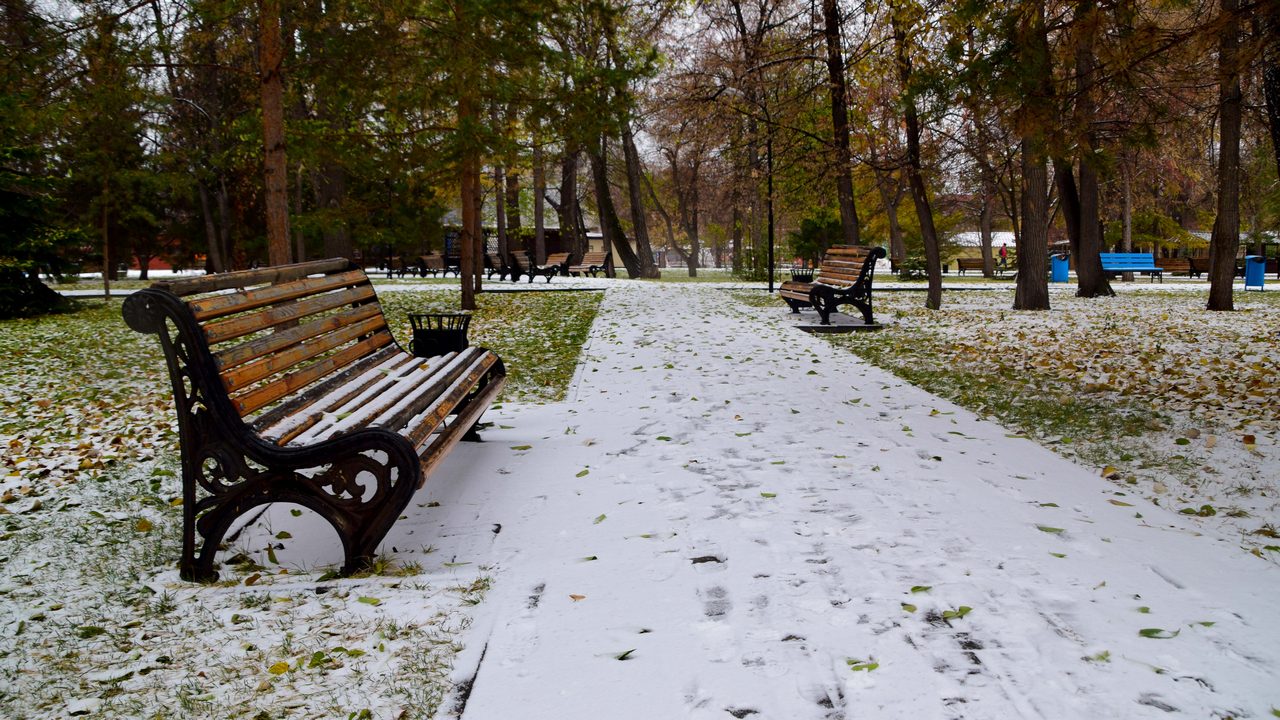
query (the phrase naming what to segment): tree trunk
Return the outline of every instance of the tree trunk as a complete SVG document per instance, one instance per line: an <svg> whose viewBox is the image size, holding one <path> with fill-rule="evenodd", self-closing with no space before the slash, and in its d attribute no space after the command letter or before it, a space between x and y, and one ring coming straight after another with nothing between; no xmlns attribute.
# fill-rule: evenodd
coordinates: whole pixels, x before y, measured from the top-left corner
<svg viewBox="0 0 1280 720"><path fill-rule="evenodd" d="M476 143L475 130L479 117L471 81L465 69L453 78L457 84L457 102L458 130L461 155L459 167L459 196L462 227L459 238L460 283L461 309L469 311L477 309L475 279L475 250L481 230L478 197L480 187L481 161Z"/></svg>
<svg viewBox="0 0 1280 720"><path fill-rule="evenodd" d="M197 180L196 184L201 208L208 252L207 261L207 268L215 273L226 272L226 267L221 250L221 243L215 223L213 212L210 201L208 188L203 181Z"/></svg>
<svg viewBox="0 0 1280 720"><path fill-rule="evenodd" d="M1132 240L1132 199L1131 172L1126 159L1122 159L1121 169L1123 190L1121 211L1122 219L1122 251L1131 253L1133 249Z"/></svg>
<svg viewBox="0 0 1280 720"><path fill-rule="evenodd" d="M572 253L582 253L586 238L578 238L578 229L577 178L579 147L569 145L565 150L561 166L560 203L556 208L559 219L562 244L562 251L567 250ZM543 254L535 260L540 264L546 261L545 248Z"/></svg>
<svg viewBox="0 0 1280 720"><path fill-rule="evenodd" d="M506 217L508 229L520 229L522 225L522 220L520 200L521 181L519 171L508 165L505 177L505 189Z"/></svg>
<svg viewBox="0 0 1280 720"><path fill-rule="evenodd" d="M731 241L730 245L731 251L731 270L736 275L741 275L743 268L742 258L743 248L743 217L737 193L735 192L732 205L730 235Z"/></svg>
<svg viewBox="0 0 1280 720"><path fill-rule="evenodd" d="M906 46L907 40L903 21L895 8L891 10L891 21L894 33L896 62L903 93L903 109L907 143L907 164L908 184L920 225L925 252L926 270L928 281L926 308L935 310L941 307L942 286L940 250L930 204L922 175L922 164L920 144L920 125L912 87L912 63Z"/></svg>
<svg viewBox="0 0 1280 720"><path fill-rule="evenodd" d="M987 278L994 278L993 236L992 232L993 218L992 197L984 187L979 220L981 257L983 261L983 275Z"/></svg>
<svg viewBox="0 0 1280 720"><path fill-rule="evenodd" d="M1239 38L1239 0L1222 0L1223 21L1219 37L1219 101L1220 143L1217 176L1218 193L1217 212L1210 243L1210 287L1207 309L1215 311L1234 311L1233 290L1236 257L1239 246L1239 169L1242 104L1238 62Z"/></svg>
<svg viewBox="0 0 1280 720"><path fill-rule="evenodd" d="M613 203L607 175L607 149L606 138L602 135L598 145L594 145L588 150L588 154L597 201L597 206L606 252L611 253L616 249L617 254L622 261L629 278L643 277L639 260L625 238L625 234Z"/></svg>
<svg viewBox="0 0 1280 720"><path fill-rule="evenodd" d="M303 199L303 187L304 169L303 165L299 163L295 176L294 216L301 216L304 208ZM300 263L306 261L306 247L305 236L301 228L294 226L293 230L294 238L294 254L293 261Z"/></svg>
<svg viewBox="0 0 1280 720"><path fill-rule="evenodd" d="M884 206L889 228L890 256L896 263L901 263L906 257L905 239L898 214L898 209L902 196L902 189L900 185L890 172L877 171L875 173L877 188ZM891 191L889 186L891 182L894 186Z"/></svg>
<svg viewBox="0 0 1280 720"><path fill-rule="evenodd" d="M641 190L641 178L642 170L629 122L623 124L622 135L624 158L628 187L635 248L642 278L660 278L660 273L654 262L647 226L647 218Z"/></svg>
<svg viewBox="0 0 1280 720"><path fill-rule="evenodd" d="M344 257L349 258L354 255L349 229L345 221L340 219L347 192L347 173L344 167L330 159L322 163L321 172L315 176L317 201L320 208L328 211L330 220L326 222L322 232L324 258Z"/></svg>
<svg viewBox="0 0 1280 720"><path fill-rule="evenodd" d="M220 178L216 198L218 207L220 252L225 266L225 271L232 271L236 269L237 261L234 248L235 238L232 234L232 226L231 217L230 198L225 176Z"/></svg>
<svg viewBox="0 0 1280 720"><path fill-rule="evenodd" d="M154 256L149 254L136 254L135 257L139 263L140 271L140 275L139 279L144 281L149 279L149 265Z"/></svg>
<svg viewBox="0 0 1280 720"><path fill-rule="evenodd" d="M280 23L280 0L259 0L259 50L264 158L264 184L268 254L268 262L272 265L288 264L290 259L289 225L287 187L287 166L285 150L282 65L283 53Z"/></svg>
<svg viewBox="0 0 1280 720"><path fill-rule="evenodd" d="M506 211L505 183L507 175L501 166L496 166L494 170L495 196L495 215L498 249L501 254L505 255L508 244L508 235Z"/></svg>
<svg viewBox="0 0 1280 720"><path fill-rule="evenodd" d="M109 173L103 177L103 187L101 199L102 205L101 232L103 259L103 277L104 297L110 298L110 284L112 273L110 248L109 219L110 190L109 179Z"/></svg>
<svg viewBox="0 0 1280 720"><path fill-rule="evenodd" d="M1267 125L1273 148L1273 154L1276 165L1277 178L1280 178L1280 3L1272 2L1265 5L1265 11L1255 15L1256 37L1267 39L1262 52L1261 61L1262 88L1265 101Z"/></svg>
<svg viewBox="0 0 1280 720"><path fill-rule="evenodd" d="M535 138L533 153L533 176L535 201L533 210L534 214L534 246L533 250L536 256L546 257L545 242L545 210L546 186L543 151L540 139Z"/></svg>
<svg viewBox="0 0 1280 720"><path fill-rule="evenodd" d="M824 35L826 44L830 103L833 128L834 168L843 235L846 244L860 245L860 230L853 187L845 72L843 56L841 23L837 0L823 0Z"/></svg>
<svg viewBox="0 0 1280 720"><path fill-rule="evenodd" d="M1102 237L1099 213L1099 192L1098 169L1095 163L1097 143L1092 127L1096 114L1094 95L1096 64L1093 47L1100 20L1095 0L1080 0L1077 11L1078 28L1081 35L1076 54L1076 80L1077 84L1076 115L1079 131L1083 134L1079 176L1079 239L1076 260L1077 282L1077 296L1087 298L1114 295L1101 264Z"/></svg>
<svg viewBox="0 0 1280 720"><path fill-rule="evenodd" d="M701 156L699 147L689 166L691 171L687 184L681 184L677 156L673 152L670 162L672 181L676 194L681 227L689 241L690 249L687 254L680 252L685 259L690 277L697 277L697 271L701 264L701 247L699 230L700 220L700 178ZM658 205L656 194L653 201Z"/></svg>
<svg viewBox="0 0 1280 720"><path fill-rule="evenodd" d="M1022 128L1021 228L1016 237L1018 273L1013 308L1020 310L1046 310L1050 308L1046 272L1049 208L1046 136L1055 110L1049 100L1052 92L1051 62L1045 25L1043 0L1029 0L1022 3L1022 16L1019 21L1016 42L1021 65L1028 81L1018 119Z"/></svg>

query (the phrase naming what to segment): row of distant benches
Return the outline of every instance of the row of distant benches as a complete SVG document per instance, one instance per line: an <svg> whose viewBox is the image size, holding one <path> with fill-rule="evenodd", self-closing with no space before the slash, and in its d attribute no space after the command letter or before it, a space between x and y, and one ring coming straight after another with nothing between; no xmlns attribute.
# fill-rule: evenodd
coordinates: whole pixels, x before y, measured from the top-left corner
<svg viewBox="0 0 1280 720"><path fill-rule="evenodd" d="M499 253L485 253L483 261L487 280L497 274L500 280L510 278L513 282L525 276L532 283L535 277L544 277L548 284L555 275L596 277L600 273L609 274L609 258L605 252L585 252L579 262L572 263L572 253L555 253L547 256L546 262L539 264L529 252L509 252L505 257ZM388 277L410 275L424 277L446 276L451 273L457 276L461 274L460 259L455 256L445 256L439 253L430 253L413 259L398 257L391 258L387 268Z"/></svg>

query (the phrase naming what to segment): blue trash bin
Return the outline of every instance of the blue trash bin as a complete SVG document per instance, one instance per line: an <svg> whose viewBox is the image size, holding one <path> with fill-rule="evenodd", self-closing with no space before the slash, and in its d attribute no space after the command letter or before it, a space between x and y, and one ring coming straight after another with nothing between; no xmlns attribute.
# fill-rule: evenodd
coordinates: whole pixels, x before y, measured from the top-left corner
<svg viewBox="0 0 1280 720"><path fill-rule="evenodd" d="M1253 289L1255 288L1260 291L1264 290L1265 265L1266 265L1265 257L1259 256L1251 255L1245 257L1245 290Z"/></svg>
<svg viewBox="0 0 1280 720"><path fill-rule="evenodd" d="M1051 255L1051 281L1057 283L1064 283L1068 282L1069 261L1067 255L1059 254Z"/></svg>

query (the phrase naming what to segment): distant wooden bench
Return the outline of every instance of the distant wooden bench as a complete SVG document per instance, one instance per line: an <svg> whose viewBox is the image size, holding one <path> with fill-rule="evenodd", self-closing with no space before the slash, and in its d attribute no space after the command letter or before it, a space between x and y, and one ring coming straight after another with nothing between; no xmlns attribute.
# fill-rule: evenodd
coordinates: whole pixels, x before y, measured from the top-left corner
<svg viewBox="0 0 1280 720"><path fill-rule="evenodd" d="M608 255L604 252L588 252L583 255L581 262L575 265L571 265L567 269L568 274L573 275L589 275L594 278L600 272L608 273Z"/></svg>
<svg viewBox="0 0 1280 720"><path fill-rule="evenodd" d="M418 261L420 273L422 277L433 276L444 276L450 269L446 267L444 256L438 253L430 253L426 255L420 256Z"/></svg>
<svg viewBox="0 0 1280 720"><path fill-rule="evenodd" d="M527 252L513 252L511 255L513 268L517 271L512 279L516 280L521 275L527 275L531 284L537 276L544 277L548 283L567 265L569 253L560 253L549 255L545 264L538 266Z"/></svg>
<svg viewBox="0 0 1280 720"><path fill-rule="evenodd" d="M812 307L819 313L822 325L829 325L830 314L844 304L852 304L860 310L866 323L870 325L874 324L872 309L872 282L876 261L886 256L884 248L870 248L858 246L834 246L829 248L818 269L813 282L789 281L783 283L780 288L780 295L796 314L802 307Z"/></svg>
<svg viewBox="0 0 1280 720"><path fill-rule="evenodd" d="M1172 274L1184 273L1191 276L1191 264L1189 259L1185 258L1157 258L1155 261L1156 265L1162 269L1162 271Z"/></svg>
<svg viewBox="0 0 1280 720"><path fill-rule="evenodd" d="M505 279L507 275L512 274L512 269L499 253L486 253L484 259L484 263L486 274L486 279L492 279L494 274L498 274L499 279ZM513 275L511 279L514 281L518 278Z"/></svg>
<svg viewBox="0 0 1280 720"><path fill-rule="evenodd" d="M1209 258L1205 257L1192 257L1187 259L1189 266L1189 276L1197 278L1209 272Z"/></svg>
<svg viewBox="0 0 1280 720"><path fill-rule="evenodd" d="M1113 276L1123 273L1139 273L1149 275L1153 283L1158 278L1163 281L1163 270L1155 262L1153 253L1132 252L1128 253L1105 253L1100 253L1103 272Z"/></svg>
<svg viewBox="0 0 1280 720"><path fill-rule="evenodd" d="M280 501L305 506L331 522L345 549L344 574L368 564L385 535L428 476L460 439L472 439L480 418L505 384L505 366L493 352L477 347L424 360L401 350L390 332L366 272L343 258L155 283L125 299L122 316L133 330L157 335L168 361L178 417L183 483L183 546L179 569L184 580L214 581L214 556L235 519L257 506Z"/></svg>

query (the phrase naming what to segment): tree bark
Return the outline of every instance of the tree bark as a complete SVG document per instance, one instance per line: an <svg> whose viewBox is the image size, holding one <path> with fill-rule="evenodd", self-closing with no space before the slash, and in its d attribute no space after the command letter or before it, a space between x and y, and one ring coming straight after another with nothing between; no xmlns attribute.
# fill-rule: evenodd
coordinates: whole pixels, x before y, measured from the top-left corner
<svg viewBox="0 0 1280 720"><path fill-rule="evenodd" d="M508 165L505 177L505 189L506 217L508 230L522 228L522 219L520 203L521 180L519 171Z"/></svg>
<svg viewBox="0 0 1280 720"><path fill-rule="evenodd" d="M1233 290L1236 257L1239 246L1239 201L1240 133L1242 114L1239 62L1239 12L1240 0L1222 0L1223 19L1219 36L1219 56L1218 61L1220 142L1217 175L1218 192L1216 217L1210 241L1210 289L1206 309L1213 311L1234 311Z"/></svg>
<svg viewBox="0 0 1280 720"><path fill-rule="evenodd" d="M876 170L875 174L877 188L884 206L889 228L890 256L897 264L905 260L906 254L905 240L898 213L898 209L904 192L900 184L891 172ZM890 184L894 185L891 190Z"/></svg>
<svg viewBox="0 0 1280 720"><path fill-rule="evenodd" d="M500 165L494 168L495 198L495 215L498 249L501 254L505 256L508 244L508 234L506 210L505 184L507 175L505 171Z"/></svg>
<svg viewBox="0 0 1280 720"><path fill-rule="evenodd" d="M259 0L259 51L264 158L264 183L268 256L269 265L289 264L290 258L289 225L287 187L287 166L285 150L282 64L283 53L280 23L280 0Z"/></svg>
<svg viewBox="0 0 1280 720"><path fill-rule="evenodd" d="M624 158L628 186L632 224L636 255L638 259L641 277L653 279L660 277L660 273L654 262L648 231L647 220L641 187L641 175L643 171L641 167L630 124L627 122L623 124L622 135Z"/></svg>
<svg viewBox="0 0 1280 720"><path fill-rule="evenodd" d="M1273 147L1273 154L1276 166L1277 177L1280 178L1280 3L1270 2L1264 6L1266 10L1255 16L1258 37L1267 39L1261 55L1262 86L1265 103L1267 124Z"/></svg>
<svg viewBox="0 0 1280 720"><path fill-rule="evenodd" d="M560 202L556 209L559 219L562 242L570 253L579 253L584 252L585 238L578 238L577 172L580 149L575 146L567 146L561 164ZM545 247L542 255L536 259L539 264L546 262Z"/></svg>
<svg viewBox="0 0 1280 720"><path fill-rule="evenodd" d="M911 84L912 80L912 62L909 56L905 27L897 11L895 7L891 11L891 19L895 40L895 56L903 93L903 109L907 143L907 166L908 184L919 222L925 251L926 271L928 282L926 308L936 310L941 306L942 286L940 250L929 199L923 179L920 143L920 124Z"/></svg>
<svg viewBox="0 0 1280 720"><path fill-rule="evenodd" d="M860 230L853 187L847 103L847 90L843 54L841 22L837 0L823 0L824 35L826 44L830 102L833 130L834 168L843 235L846 244L860 245Z"/></svg>
<svg viewBox="0 0 1280 720"><path fill-rule="evenodd" d="M207 261L207 268L215 273L226 272L226 267L221 250L221 243L214 220L213 212L210 201L208 188L203 181L197 180L196 184L201 208L208 252Z"/></svg>
<svg viewBox="0 0 1280 720"><path fill-rule="evenodd" d="M540 139L535 138L533 153L533 176L535 201L533 210L534 214L534 246L533 250L536 256L546 257L545 242L545 218L546 186L543 151Z"/></svg>
<svg viewBox="0 0 1280 720"><path fill-rule="evenodd" d="M1020 310L1046 310L1050 308L1046 272L1049 208L1046 136L1054 111L1049 100L1052 90L1051 63L1045 25L1043 0L1023 0L1017 33L1018 61L1029 80L1018 119L1022 131L1021 150L1022 179L1021 184L1021 229L1016 238L1018 272L1013 308Z"/></svg>
<svg viewBox="0 0 1280 720"><path fill-rule="evenodd" d="M332 160L325 160L322 165L321 171L315 175L317 201L319 206L330 213L330 220L325 223L322 233L324 258L342 257L350 258L354 255L349 229L345 220L340 219L347 192L347 173L344 167Z"/></svg>
<svg viewBox="0 0 1280 720"><path fill-rule="evenodd" d="M593 145L587 152L591 168L594 187L597 198L597 206L606 252L611 254L615 249L631 279L642 277L642 272L639 260L627 240L612 199L608 179L606 138L602 135L598 145Z"/></svg>
<svg viewBox="0 0 1280 720"><path fill-rule="evenodd" d="M103 277L104 297L110 298L110 284L112 272L111 264L109 220L110 187L108 173L103 179L101 225L100 229L102 242L103 261Z"/></svg>
<svg viewBox="0 0 1280 720"><path fill-rule="evenodd" d="M1093 48L1100 20L1095 0L1080 0L1077 11L1078 28L1081 35L1076 54L1076 76L1077 80L1076 115L1078 127L1082 135L1079 181L1079 233L1078 252L1076 256L1077 296L1087 298L1114 295L1101 264L1102 237L1099 213L1099 175L1095 160L1097 147L1096 136L1092 128L1096 113L1094 94L1096 67Z"/></svg>
<svg viewBox="0 0 1280 720"><path fill-rule="evenodd" d="M992 232L993 224L992 196L984 187L979 219L980 243L981 256L983 261L983 273L986 278L994 278L993 236Z"/></svg>

